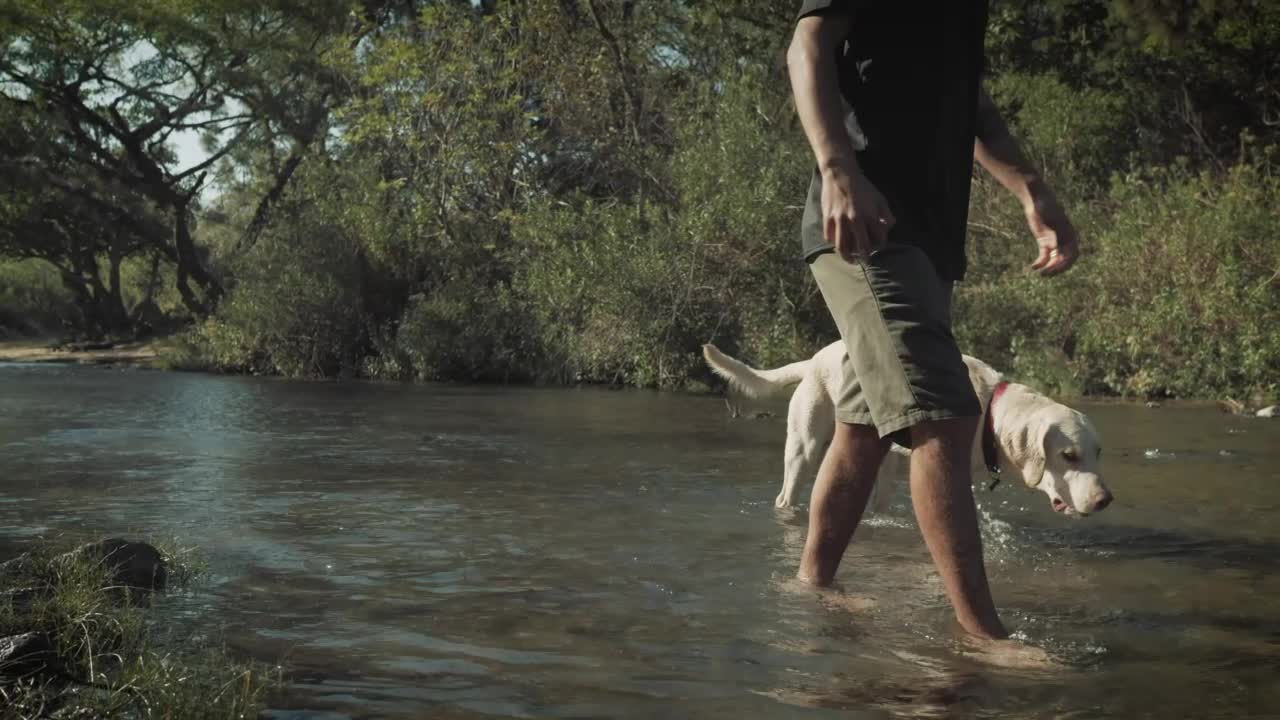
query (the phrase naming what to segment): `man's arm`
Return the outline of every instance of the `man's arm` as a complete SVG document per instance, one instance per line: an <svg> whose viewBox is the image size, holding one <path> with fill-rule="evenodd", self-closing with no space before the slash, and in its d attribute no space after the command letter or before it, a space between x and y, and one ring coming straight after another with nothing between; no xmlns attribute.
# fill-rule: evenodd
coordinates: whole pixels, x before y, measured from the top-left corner
<svg viewBox="0 0 1280 720"><path fill-rule="evenodd" d="M1039 255L1031 267L1046 276L1057 274L1069 269L1079 255L1079 244L1076 232L1054 194L1022 152L1010 132L998 109L984 88L979 89L974 157L992 176L1021 202L1029 224L1039 246Z"/></svg>
<svg viewBox="0 0 1280 720"><path fill-rule="evenodd" d="M827 13L805 17L798 21L787 55L787 63L798 115L815 157L820 172L852 166L857 168L855 149L845 129L843 118L843 110L836 69L836 60L849 30L851 18L848 14Z"/></svg>
<svg viewBox="0 0 1280 720"><path fill-rule="evenodd" d="M821 13L799 19L787 56L788 68L798 114L814 155L823 182L822 201L824 236L847 261L868 253L886 243L888 232L894 221L886 200L862 174L857 165L855 150L845 125L836 69L836 62L852 21L847 13Z"/></svg>

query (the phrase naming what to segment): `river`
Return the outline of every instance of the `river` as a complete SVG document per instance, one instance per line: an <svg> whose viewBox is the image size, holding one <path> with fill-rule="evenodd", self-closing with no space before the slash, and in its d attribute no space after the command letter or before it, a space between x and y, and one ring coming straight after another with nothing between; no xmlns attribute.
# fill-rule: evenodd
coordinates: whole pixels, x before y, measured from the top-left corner
<svg viewBox="0 0 1280 720"><path fill-rule="evenodd" d="M1229 416L1205 405L1080 402L1103 437L1106 480L1117 499L1104 513L1076 521L1053 513L1044 495L1011 482L977 490L993 587L1004 618L1019 638L1050 650L1061 666L1037 674L997 669L967 659L902 488L892 488L887 510L867 520L840 570L840 592L812 593L792 583L806 522L804 511L776 511L785 418L731 419L720 397L630 391L306 382L56 365L0 365L0 549L7 556L45 537L173 535L204 550L211 572L193 591L170 596L156 611L223 640L235 652L287 668L289 681L269 715L280 718L568 718L1013 717L1036 718L1280 717L1280 422Z"/></svg>

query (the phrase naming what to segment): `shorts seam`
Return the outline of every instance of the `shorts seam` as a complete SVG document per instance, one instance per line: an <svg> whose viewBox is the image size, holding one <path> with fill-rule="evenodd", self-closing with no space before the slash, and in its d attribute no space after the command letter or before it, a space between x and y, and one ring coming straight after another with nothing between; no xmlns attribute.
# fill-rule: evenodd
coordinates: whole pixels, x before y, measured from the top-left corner
<svg viewBox="0 0 1280 720"><path fill-rule="evenodd" d="M837 408L836 415L836 419L840 422L845 424L864 425L875 427L875 422L869 413L854 412L846 411Z"/></svg>
<svg viewBox="0 0 1280 720"><path fill-rule="evenodd" d="M896 416L875 427L882 438L899 431L913 427L921 422L925 421L979 417L965 412L947 409L928 410L914 409Z"/></svg>
<svg viewBox="0 0 1280 720"><path fill-rule="evenodd" d="M897 347L897 343L892 341L893 336L888 327L883 314L883 309L875 286L871 280L864 261L857 263L859 267L876 306L876 314L887 339L894 345L893 352L894 357L914 405L919 406L921 404L904 366Z"/></svg>

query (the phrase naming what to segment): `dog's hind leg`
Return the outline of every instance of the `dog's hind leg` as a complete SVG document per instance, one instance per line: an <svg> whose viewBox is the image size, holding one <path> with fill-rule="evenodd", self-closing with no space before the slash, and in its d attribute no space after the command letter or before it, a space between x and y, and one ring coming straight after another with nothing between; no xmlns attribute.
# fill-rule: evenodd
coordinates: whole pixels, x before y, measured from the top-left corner
<svg viewBox="0 0 1280 720"><path fill-rule="evenodd" d="M795 505L795 497L798 491L800 478L807 471L810 464L807 457L805 443L789 430L786 443L784 465L784 478L782 487L775 500L775 506L779 508L786 508Z"/></svg>
<svg viewBox="0 0 1280 720"><path fill-rule="evenodd" d="M834 410L825 392L813 377L809 376L800 383L791 398L788 415L786 444L784 454L784 476L782 488L775 501L775 506L779 508L791 507L795 505L801 481L812 476L816 471L829 445L834 432Z"/></svg>

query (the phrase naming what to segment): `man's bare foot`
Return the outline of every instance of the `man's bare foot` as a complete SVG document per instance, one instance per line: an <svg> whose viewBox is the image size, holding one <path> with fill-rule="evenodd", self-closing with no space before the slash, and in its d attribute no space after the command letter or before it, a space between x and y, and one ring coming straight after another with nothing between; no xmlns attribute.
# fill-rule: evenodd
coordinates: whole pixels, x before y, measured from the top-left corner
<svg viewBox="0 0 1280 720"><path fill-rule="evenodd" d="M1049 670L1064 667L1046 651L1041 648L1013 639L988 639L969 636L963 642L961 653L968 658L990 665L1003 668L1025 670Z"/></svg>
<svg viewBox="0 0 1280 720"><path fill-rule="evenodd" d="M861 613L873 610L878 606L878 602L872 597L851 595L839 590L826 590L820 594L820 601L829 607L850 612Z"/></svg>
<svg viewBox="0 0 1280 720"><path fill-rule="evenodd" d="M802 594L814 596L825 606L855 612L865 612L873 609L878 606L878 602L872 597L851 595L838 586L832 585L822 586L798 577L792 577L779 582L780 589L789 593Z"/></svg>

